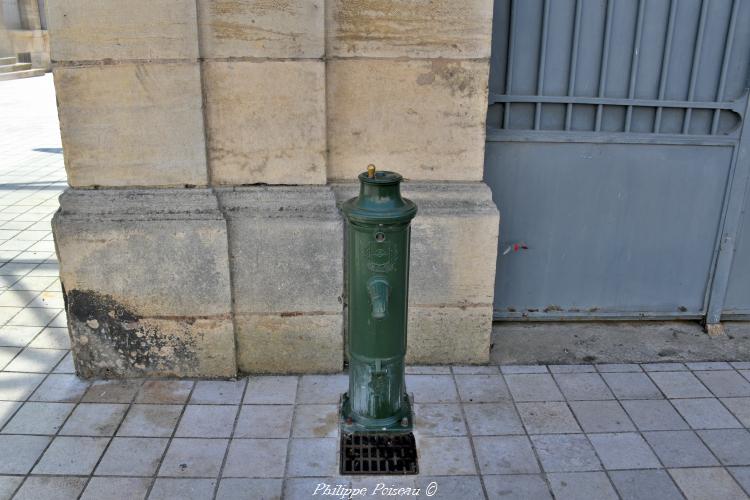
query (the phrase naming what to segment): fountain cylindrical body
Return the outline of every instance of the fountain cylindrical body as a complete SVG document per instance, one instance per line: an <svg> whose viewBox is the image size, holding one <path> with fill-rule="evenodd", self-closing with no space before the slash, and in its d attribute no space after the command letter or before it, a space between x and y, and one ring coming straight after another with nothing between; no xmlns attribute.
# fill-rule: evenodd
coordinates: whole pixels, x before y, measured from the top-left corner
<svg viewBox="0 0 750 500"><path fill-rule="evenodd" d="M342 403L342 426L349 431L408 431L412 428L411 406L406 393L404 369L407 340L407 324L410 230L410 223L417 211L416 205L400 195L401 176L393 172L376 172L372 169L360 175L360 195L344 203L342 209L347 221L346 253L348 326L347 349L349 364L349 390Z"/></svg>

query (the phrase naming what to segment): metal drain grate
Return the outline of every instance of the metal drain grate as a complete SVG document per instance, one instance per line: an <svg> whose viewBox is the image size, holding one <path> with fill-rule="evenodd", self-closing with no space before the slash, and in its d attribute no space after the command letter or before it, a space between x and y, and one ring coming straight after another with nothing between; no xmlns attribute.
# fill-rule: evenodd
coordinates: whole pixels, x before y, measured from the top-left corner
<svg viewBox="0 0 750 500"><path fill-rule="evenodd" d="M358 433L354 434L342 433L340 451L340 473L351 475L412 475L418 473L417 453L415 439L413 433L394 434L372 433Z"/></svg>

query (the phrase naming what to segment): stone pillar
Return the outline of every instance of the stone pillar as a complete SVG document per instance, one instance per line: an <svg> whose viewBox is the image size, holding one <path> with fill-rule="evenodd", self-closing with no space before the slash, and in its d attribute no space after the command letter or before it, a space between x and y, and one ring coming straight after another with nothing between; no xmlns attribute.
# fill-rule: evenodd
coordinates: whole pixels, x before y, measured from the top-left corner
<svg viewBox="0 0 750 500"><path fill-rule="evenodd" d="M421 207L414 224L409 357L411 361L476 363L488 361L498 217L482 175L492 0L472 0L455 7L453 2L374 1L316 0L273 2L253 0L70 0L49 3L48 17L66 168L70 186L53 221L77 370L90 376L231 376L238 372L268 373L335 372L344 367L343 222L336 204L352 194L356 175L370 163L401 172L409 180L404 189Z"/></svg>
<svg viewBox="0 0 750 500"><path fill-rule="evenodd" d="M18 0L19 11L22 25L25 30L41 30L41 20L38 2L38 0Z"/></svg>
<svg viewBox="0 0 750 500"><path fill-rule="evenodd" d="M12 48L12 43L9 34L8 30L5 24L5 19L3 11L4 10L4 6L2 1L0 1L0 57L15 57L15 54Z"/></svg>

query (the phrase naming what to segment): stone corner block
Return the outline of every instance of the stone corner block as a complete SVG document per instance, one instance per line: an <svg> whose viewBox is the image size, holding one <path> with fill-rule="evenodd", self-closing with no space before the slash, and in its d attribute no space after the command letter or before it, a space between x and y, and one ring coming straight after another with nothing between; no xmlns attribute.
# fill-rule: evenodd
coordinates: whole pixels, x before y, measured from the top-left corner
<svg viewBox="0 0 750 500"><path fill-rule="evenodd" d="M202 55L209 58L247 57L286 58L322 58L324 53L324 0L297 0L278 2L271 2L260 0L199 0L199 12Z"/></svg>
<svg viewBox="0 0 750 500"><path fill-rule="evenodd" d="M340 372L343 361L342 309L343 279L343 227L331 189L326 186L229 187L216 190L228 223L239 366L242 371L256 373Z"/></svg>
<svg viewBox="0 0 750 500"><path fill-rule="evenodd" d="M68 189L60 198L61 209L54 216L52 225L59 261L75 364L80 375L94 377L173 376L227 377L236 375L236 370L226 226L214 195L207 189L119 190L88 190Z"/></svg>
<svg viewBox="0 0 750 500"><path fill-rule="evenodd" d="M116 60L193 59L198 58L198 41L195 0L66 0L47 2L47 21L52 42L52 59L56 61L90 61L108 59Z"/></svg>
<svg viewBox="0 0 750 500"><path fill-rule="evenodd" d="M326 184L326 135L325 70L323 62L317 60L297 61L216 61L204 63L204 76L206 99L206 119L209 139L208 150L213 183L217 185L270 184Z"/></svg>
<svg viewBox="0 0 750 500"><path fill-rule="evenodd" d="M488 58L490 54L493 7L493 0L466 0L458 2L454 0L419 1L411 0L329 0L327 4L327 55L339 57L401 57L424 58Z"/></svg>
<svg viewBox="0 0 750 500"><path fill-rule="evenodd" d="M382 169L396 169L409 180L481 181L483 176L488 72L489 67L487 61L339 59L328 61L328 78L326 91L328 96L329 180L352 180L370 162Z"/></svg>
<svg viewBox="0 0 750 500"><path fill-rule="evenodd" d="M70 185L74 187L104 186L175 186L207 184L200 76L199 65L195 64L125 64L83 67L58 67L54 69L62 141L65 153L65 163Z"/></svg>

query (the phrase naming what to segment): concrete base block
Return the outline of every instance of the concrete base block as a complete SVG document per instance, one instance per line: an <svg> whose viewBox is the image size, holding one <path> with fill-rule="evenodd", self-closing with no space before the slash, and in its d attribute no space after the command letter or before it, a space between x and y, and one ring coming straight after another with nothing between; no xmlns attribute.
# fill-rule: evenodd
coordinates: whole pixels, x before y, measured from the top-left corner
<svg viewBox="0 0 750 500"><path fill-rule="evenodd" d="M407 363L412 364L481 364L488 363L490 359L490 340L492 328L492 305L479 307L409 307Z"/></svg>
<svg viewBox="0 0 750 500"><path fill-rule="evenodd" d="M339 314L302 314L238 315L235 320L237 329L238 367L243 373L327 373L340 372L343 367L343 315Z"/></svg>
<svg viewBox="0 0 750 500"><path fill-rule="evenodd" d="M149 376L153 375L223 377L236 375L236 369L232 323L226 224L211 190L85 190L69 189L60 198L61 208L52 220L76 366L80 375L103 377Z"/></svg>
<svg viewBox="0 0 750 500"><path fill-rule="evenodd" d="M725 329L723 323L705 323L705 329L706 333L711 337L717 337L725 335Z"/></svg>

